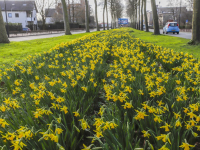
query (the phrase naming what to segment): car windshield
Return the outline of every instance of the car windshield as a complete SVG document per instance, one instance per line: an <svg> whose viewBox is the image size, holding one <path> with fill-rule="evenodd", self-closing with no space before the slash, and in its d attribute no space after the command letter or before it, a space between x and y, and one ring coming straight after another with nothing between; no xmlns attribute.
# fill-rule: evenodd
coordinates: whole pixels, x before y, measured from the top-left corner
<svg viewBox="0 0 200 150"><path fill-rule="evenodd" d="M177 23L170 23L169 27L170 26L177 26Z"/></svg>

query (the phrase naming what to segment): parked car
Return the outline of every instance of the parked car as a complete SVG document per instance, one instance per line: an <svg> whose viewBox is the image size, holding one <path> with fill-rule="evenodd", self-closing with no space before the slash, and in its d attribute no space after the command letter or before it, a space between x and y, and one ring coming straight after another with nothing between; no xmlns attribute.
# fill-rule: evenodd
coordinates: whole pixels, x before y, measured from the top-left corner
<svg viewBox="0 0 200 150"><path fill-rule="evenodd" d="M174 35L175 33L179 34L179 26L177 22L167 22L163 28L163 35L164 33L169 34L167 33L172 32Z"/></svg>
<svg viewBox="0 0 200 150"><path fill-rule="evenodd" d="M21 29L23 30L21 31L31 31L30 28L26 27Z"/></svg>

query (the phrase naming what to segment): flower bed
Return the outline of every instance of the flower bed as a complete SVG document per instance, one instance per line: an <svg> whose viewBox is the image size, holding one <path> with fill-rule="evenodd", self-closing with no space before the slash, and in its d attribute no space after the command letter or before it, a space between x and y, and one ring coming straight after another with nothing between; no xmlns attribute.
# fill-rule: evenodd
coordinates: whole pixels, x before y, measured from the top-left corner
<svg viewBox="0 0 200 150"><path fill-rule="evenodd" d="M200 131L199 98L199 78L200 74L199 67L200 63L191 56L186 54L173 52L173 50L167 49L151 44L144 43L138 39L130 36L128 29L118 29L116 30L106 31L86 36L80 39L58 45L47 52L33 56L27 57L27 63L23 64L18 60L13 67L5 70L0 70L0 78L1 88L0 99L1 103L0 108L1 113L0 120L0 145L6 149L14 148L19 149L25 148L30 149L66 149L70 150L77 149L133 149L137 147L141 147L153 149L166 149L177 150L183 148L193 147L198 144Z"/></svg>

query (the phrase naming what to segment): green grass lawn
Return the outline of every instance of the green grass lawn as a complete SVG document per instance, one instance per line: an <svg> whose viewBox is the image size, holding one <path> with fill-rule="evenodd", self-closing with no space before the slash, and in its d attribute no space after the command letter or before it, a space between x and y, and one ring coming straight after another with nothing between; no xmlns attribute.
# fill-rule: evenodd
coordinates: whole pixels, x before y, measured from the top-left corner
<svg viewBox="0 0 200 150"><path fill-rule="evenodd" d="M5 66L10 65L11 65L17 60L22 60L22 61L29 55L33 55L40 52L46 51L60 43L65 42L67 42L84 36L85 35L91 34L94 33L94 32L90 33L85 33L70 35L65 35L57 37L42 39L33 40L18 42L12 42L8 44L4 44L0 43L0 68L5 68Z"/></svg>
<svg viewBox="0 0 200 150"><path fill-rule="evenodd" d="M134 32L131 32L132 35L137 38L140 38L142 41L150 43L164 47L172 49L177 52L182 52L190 54L193 54L195 58L200 58L200 45L197 46L186 44L191 40L187 39L176 37L165 35L154 35L152 34L154 33L150 32L141 31L133 29Z"/></svg>
<svg viewBox="0 0 200 150"><path fill-rule="evenodd" d="M4 68L5 66L3 65L9 65L13 64L16 60L22 60L22 61L29 55L33 55L40 52L46 51L60 43L70 41L91 33L81 33L83 34L65 35L63 36L50 38L33 40L20 42L12 42L9 44L0 44L0 68ZM200 45L196 46L192 46L187 44L188 40L189 42L190 40L182 38L169 36L165 35L155 35L154 36L152 32L149 32L141 31L133 29L134 32L131 32L132 35L137 38L140 38L142 41L155 44L164 47L169 48L175 50L173 51L181 52L181 51L185 53L193 54L195 58L200 58Z"/></svg>

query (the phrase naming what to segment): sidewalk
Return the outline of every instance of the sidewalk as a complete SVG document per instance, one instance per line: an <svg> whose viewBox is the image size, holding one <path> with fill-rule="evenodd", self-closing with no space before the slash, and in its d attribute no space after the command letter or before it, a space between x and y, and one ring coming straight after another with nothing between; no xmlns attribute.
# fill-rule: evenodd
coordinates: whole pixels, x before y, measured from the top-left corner
<svg viewBox="0 0 200 150"><path fill-rule="evenodd" d="M59 33L47 33L34 35L18 36L11 37L8 39L12 42L13 41L19 42L20 41L25 41L37 39L49 38L56 37L64 35L64 31L63 31ZM75 30L70 32L73 34L76 34L85 33L85 30ZM90 32L92 32L96 31L96 29L91 29Z"/></svg>
<svg viewBox="0 0 200 150"><path fill-rule="evenodd" d="M50 34L57 34L66 32L63 30L58 31L60 30L57 31L53 30L46 30L48 31L44 31L40 32L42 31L25 32L19 33L21 32L15 33L10 34L10 38L14 37L18 37L31 36L43 35ZM71 30L71 32L76 32L85 31L83 29L81 30Z"/></svg>

